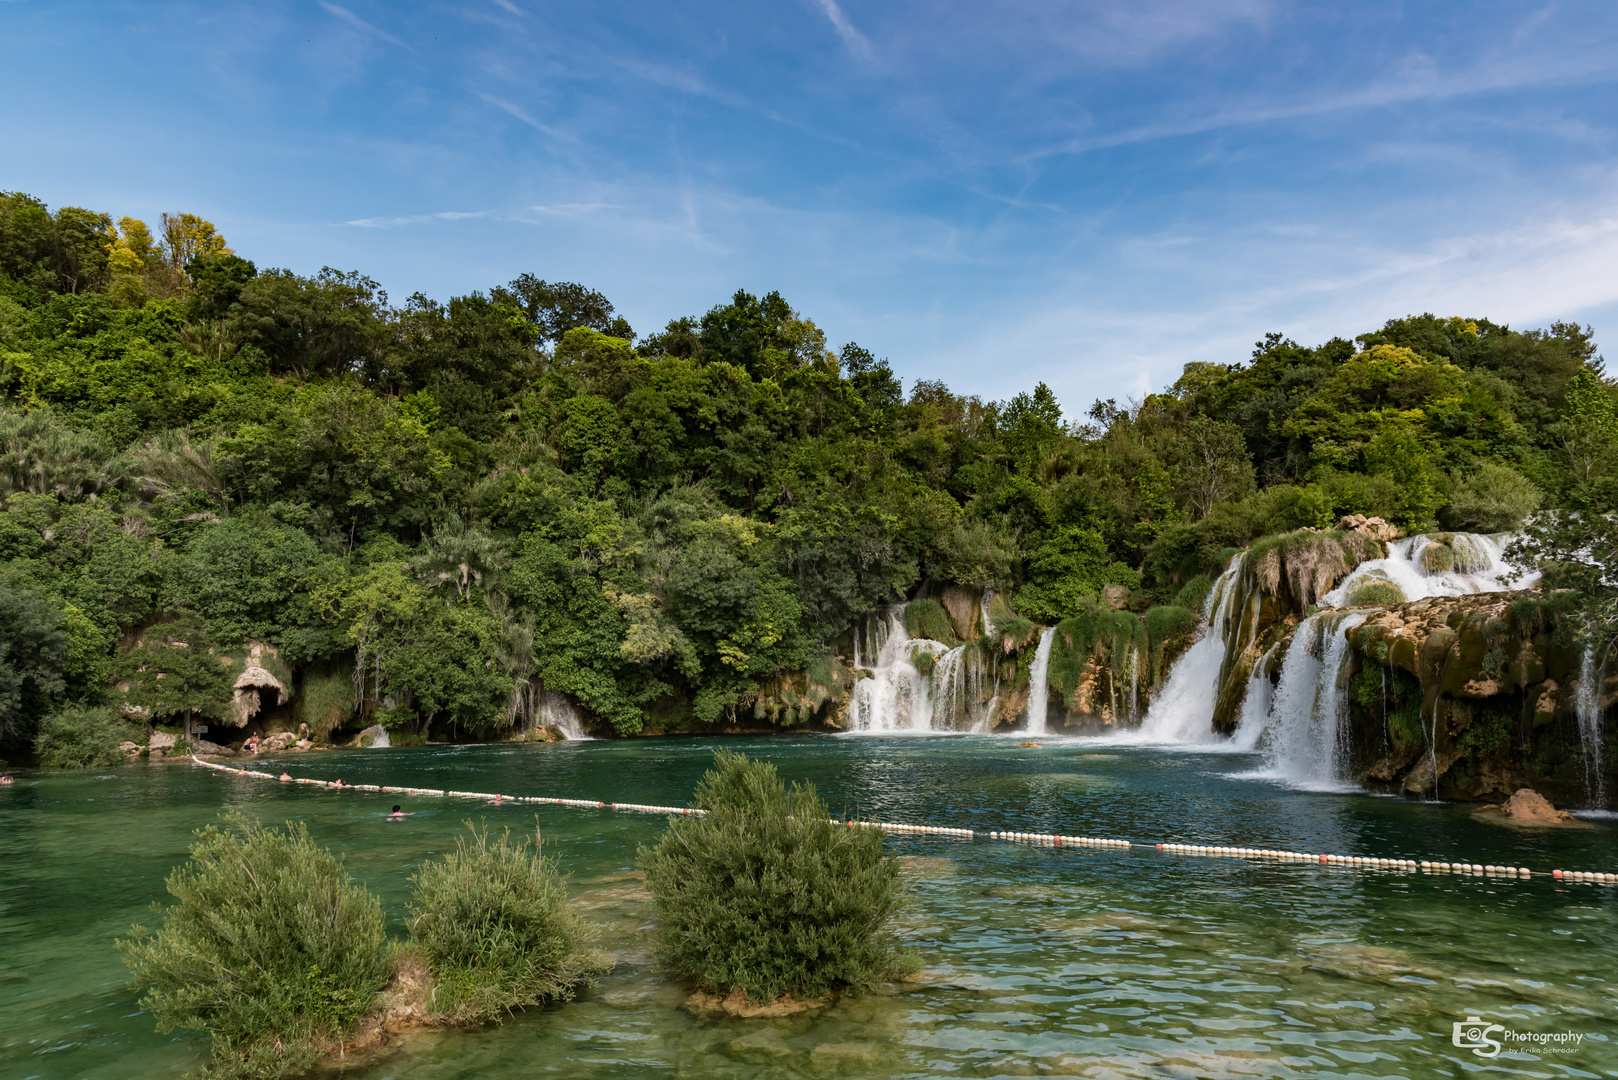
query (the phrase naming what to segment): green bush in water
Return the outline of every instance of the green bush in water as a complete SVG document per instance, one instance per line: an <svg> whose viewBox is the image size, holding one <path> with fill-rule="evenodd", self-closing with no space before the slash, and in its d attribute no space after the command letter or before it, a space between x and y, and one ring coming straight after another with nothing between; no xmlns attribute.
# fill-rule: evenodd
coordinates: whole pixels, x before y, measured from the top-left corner
<svg viewBox="0 0 1618 1080"><path fill-rule="evenodd" d="M958 643L947 611L937 600L929 599L912 600L905 606L905 620L907 633L913 638L925 638L937 641L953 648Z"/></svg>
<svg viewBox="0 0 1618 1080"><path fill-rule="evenodd" d="M752 1001L769 1001L788 993L805 998L836 990L868 988L909 967L888 924L901 899L898 861L884 852L882 835L878 830L838 826L811 785L784 786L773 766L722 749L695 791L695 802L707 815L673 818L657 846L639 852L657 915L657 954L663 969L706 990L725 994L739 988Z"/></svg>
<svg viewBox="0 0 1618 1080"><path fill-rule="evenodd" d="M1422 570L1429 575L1452 571L1455 567L1454 549L1445 543L1432 543L1421 550L1420 561Z"/></svg>
<svg viewBox="0 0 1618 1080"><path fill-rule="evenodd" d="M588 947L594 934L567 906L566 878L557 872L554 858L541 857L539 835L513 842L508 829L492 842L487 829L469 827L472 837L458 837L455 852L429 862L415 875L410 927L414 943L436 979L435 1011L456 1024L501 1019L519 1007L572 998L577 988L611 967L604 957Z"/></svg>
<svg viewBox="0 0 1618 1080"><path fill-rule="evenodd" d="M391 961L380 904L366 890L348 881L340 860L312 842L301 822L274 830L232 815L225 830L212 825L198 831L188 862L169 874L166 887L178 903L161 912L163 923L154 936L138 925L118 945L138 987L145 989L140 1006L156 1015L160 1032L178 1028L207 1031L213 1038L213 1058L203 1075L218 1078L270 1078L309 1068L331 1044L353 1029L390 977Z"/></svg>
<svg viewBox="0 0 1618 1080"><path fill-rule="evenodd" d="M124 762L125 756L119 745L131 740L135 732L132 726L123 720L115 708L104 706L99 707L72 705L60 709L43 720L35 742L35 752L45 768L80 768L112 765Z"/></svg>
<svg viewBox="0 0 1618 1080"><path fill-rule="evenodd" d="M1347 600L1347 607L1385 607L1403 603L1407 599L1401 588L1392 581L1384 577L1368 576L1356 585Z"/></svg>

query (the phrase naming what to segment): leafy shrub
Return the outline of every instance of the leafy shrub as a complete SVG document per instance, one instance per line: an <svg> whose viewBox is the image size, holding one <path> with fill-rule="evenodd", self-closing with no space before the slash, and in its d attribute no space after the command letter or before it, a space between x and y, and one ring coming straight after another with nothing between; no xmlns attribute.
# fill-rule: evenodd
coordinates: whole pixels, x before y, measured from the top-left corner
<svg viewBox="0 0 1618 1080"><path fill-rule="evenodd" d="M41 764L48 768L81 768L121 764L126 758L119 745L132 739L133 728L123 720L114 708L74 705L62 708L43 720L35 742L35 750Z"/></svg>
<svg viewBox="0 0 1618 1080"><path fill-rule="evenodd" d="M355 707L355 691L352 665L328 670L306 672L294 705L294 714L297 720L308 724L312 738L325 739L334 730L345 726Z"/></svg>
<svg viewBox="0 0 1618 1080"><path fill-rule="evenodd" d="M1113 611L1104 605L1093 602L1076 615L1057 624L1049 664L1049 682L1066 700L1073 696L1095 649L1105 643L1114 674L1122 674L1131 651L1148 647L1147 628L1141 617L1125 611Z"/></svg>
<svg viewBox="0 0 1618 1080"><path fill-rule="evenodd" d="M695 802L707 815L674 818L656 847L639 852L658 918L658 959L666 971L719 994L739 989L751 1000L771 1001L785 993L807 997L845 988L867 988L904 969L906 962L888 925L901 899L897 859L884 854L880 831L838 826L811 785L794 785L789 792L772 766L722 749L695 791Z"/></svg>
<svg viewBox="0 0 1618 1080"><path fill-rule="evenodd" d="M517 1008L550 1000L571 1000L577 987L611 967L600 954L587 949L590 931L567 907L566 878L557 873L554 859L541 857L539 835L513 842L508 829L492 843L487 830L470 827L472 840L460 836L455 853L427 863L414 878L411 929L413 939L439 984L435 1000L437 1012L457 1023L497 1020Z"/></svg>
<svg viewBox="0 0 1618 1080"><path fill-rule="evenodd" d="M1349 607L1384 607L1404 603L1407 598L1400 587L1391 580L1381 577L1369 576L1356 585L1346 601Z"/></svg>
<svg viewBox="0 0 1618 1080"><path fill-rule="evenodd" d="M224 830L212 825L198 831L189 862L168 875L167 888L178 903L160 912L164 923L154 936L138 925L118 945L137 985L145 989L140 1006L156 1014L161 1032L178 1028L207 1031L213 1038L214 1058L204 1075L215 1077L268 1078L303 1069L315 1062L328 1044L353 1028L389 977L391 965L380 905L365 889L348 882L340 860L311 841L302 823L275 830L233 815Z"/></svg>
<svg viewBox="0 0 1618 1080"><path fill-rule="evenodd" d="M995 621L994 628L995 642L1004 653L1009 654L1027 647L1038 636L1033 622L1018 615Z"/></svg>
<svg viewBox="0 0 1618 1080"><path fill-rule="evenodd" d="M1173 605L1195 612L1200 611L1207 596L1212 587L1212 582L1206 574L1197 574L1185 583L1173 599Z"/></svg>
<svg viewBox="0 0 1618 1080"><path fill-rule="evenodd" d="M1106 541L1095 529L1074 526L1060 530L1033 552L1029 565L1027 584L1017 593L1015 608L1032 619L1054 622L1075 614L1107 585L1120 584L1133 591L1140 587L1140 574L1128 565L1109 561Z"/></svg>
<svg viewBox="0 0 1618 1080"><path fill-rule="evenodd" d="M937 541L933 567L938 577L955 583L979 588L1004 586L1014 579L1016 565L1023 556L1016 535L1008 526L996 522L975 519L958 522Z"/></svg>
<svg viewBox="0 0 1618 1080"><path fill-rule="evenodd" d="M1432 543L1422 549L1420 556L1421 569L1428 574L1436 574L1452 571L1455 566L1454 549L1447 544L1441 543Z"/></svg>
<svg viewBox="0 0 1618 1080"><path fill-rule="evenodd" d="M932 599L917 599L909 602L905 608L905 620L907 633L913 638L925 638L937 641L952 647L958 643L947 612L939 601Z"/></svg>
<svg viewBox="0 0 1618 1080"><path fill-rule="evenodd" d="M1515 528L1541 505L1545 496L1533 482L1509 466L1491 461L1481 461L1473 473L1457 479L1451 493L1450 505L1446 516L1458 526L1472 528L1485 533L1508 531Z"/></svg>

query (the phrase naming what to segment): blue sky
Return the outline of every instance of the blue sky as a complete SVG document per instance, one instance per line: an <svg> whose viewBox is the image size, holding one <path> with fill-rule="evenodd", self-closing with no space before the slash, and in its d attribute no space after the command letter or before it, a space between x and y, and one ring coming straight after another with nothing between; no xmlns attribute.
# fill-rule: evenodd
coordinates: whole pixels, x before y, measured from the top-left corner
<svg viewBox="0 0 1618 1080"><path fill-rule="evenodd" d="M1416 311L1491 317L1524 329L1564 318L1594 323L1601 342L1618 323L1618 4L1278 3L1261 0L981 3L901 0L557 4L533 0L94 3L0 0L0 188L147 219L173 209L202 213L260 267L361 269L400 299L417 290L442 299L530 273L599 287L642 333L722 301L736 288L779 290L838 344L858 340L906 379L941 378L957 390L1003 399L1044 379L1074 416L1097 397L1137 395L1170 383L1187 360L1243 361L1261 334L1275 329L1310 344Z"/></svg>

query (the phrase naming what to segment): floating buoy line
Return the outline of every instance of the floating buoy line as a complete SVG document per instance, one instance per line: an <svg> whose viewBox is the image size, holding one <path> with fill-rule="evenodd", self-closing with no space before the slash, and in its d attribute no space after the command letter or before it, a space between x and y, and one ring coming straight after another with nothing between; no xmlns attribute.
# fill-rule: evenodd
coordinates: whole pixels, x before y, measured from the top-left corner
<svg viewBox="0 0 1618 1080"><path fill-rule="evenodd" d="M1198 857L1220 857L1300 863L1356 870L1387 870L1397 872L1453 873L1521 878L1549 877L1556 881L1618 885L1618 874L1562 870L1532 872L1528 867L1308 853L1259 848L1201 845L1166 842L1153 844L1151 849L1171 854ZM666 815L704 815L706 811L694 808L437 789L324 781L232 767L193 758L193 764L231 775L332 789L434 797L475 799L494 804L536 804ZM970 829L857 820L846 820L840 825L879 829L887 833L992 840L1056 847L1082 847L1130 849L1136 846L1130 840L1008 831L976 831Z"/></svg>

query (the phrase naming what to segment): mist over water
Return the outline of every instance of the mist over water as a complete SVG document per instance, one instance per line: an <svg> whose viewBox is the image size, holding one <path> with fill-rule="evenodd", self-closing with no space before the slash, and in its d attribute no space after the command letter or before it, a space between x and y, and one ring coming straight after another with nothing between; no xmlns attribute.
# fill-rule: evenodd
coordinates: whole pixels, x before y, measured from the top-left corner
<svg viewBox="0 0 1618 1080"><path fill-rule="evenodd" d="M998 1077L1010 1075L1273 1077L1457 1075L1479 1061L1450 1043L1450 1023L1476 1014L1521 1030L1586 1032L1584 1046L1557 1063L1590 1075L1618 1069L1618 1010L1607 980L1618 954L1618 889L1517 880L1354 871L1166 855L1149 847L1159 840L1596 870L1618 866L1613 829L1522 830L1476 822L1469 808L1229 780L1252 756L1063 740L1037 751L994 736L844 739L802 735L722 742L776 763L786 779L814 781L836 813L890 821L1124 838L1138 842L1130 851L1033 847L977 840L890 836L912 888L901 931L926 960L926 980L843 1001L816 1020L703 1022L692 1018L650 960L649 906L632 871L636 850L664 827L656 816L420 799L402 823L382 820L395 794L315 791L172 765L69 774L26 773L0 796L0 1076L169 1078L200 1064L201 1043L158 1034L138 1010L110 941L163 895L162 877L183 858L192 830L233 809L273 821L302 819L382 901L399 936L410 875L426 857L447 850L466 819L542 831L619 968L572 1006L526 1012L499 1029L412 1036L394 1056L344 1073L364 1080L484 1077ZM291 757L267 770L351 781L683 805L710 758L715 740L662 739L398 749ZM1493 1064L1508 1075L1555 1075L1543 1062L1503 1056Z"/></svg>

